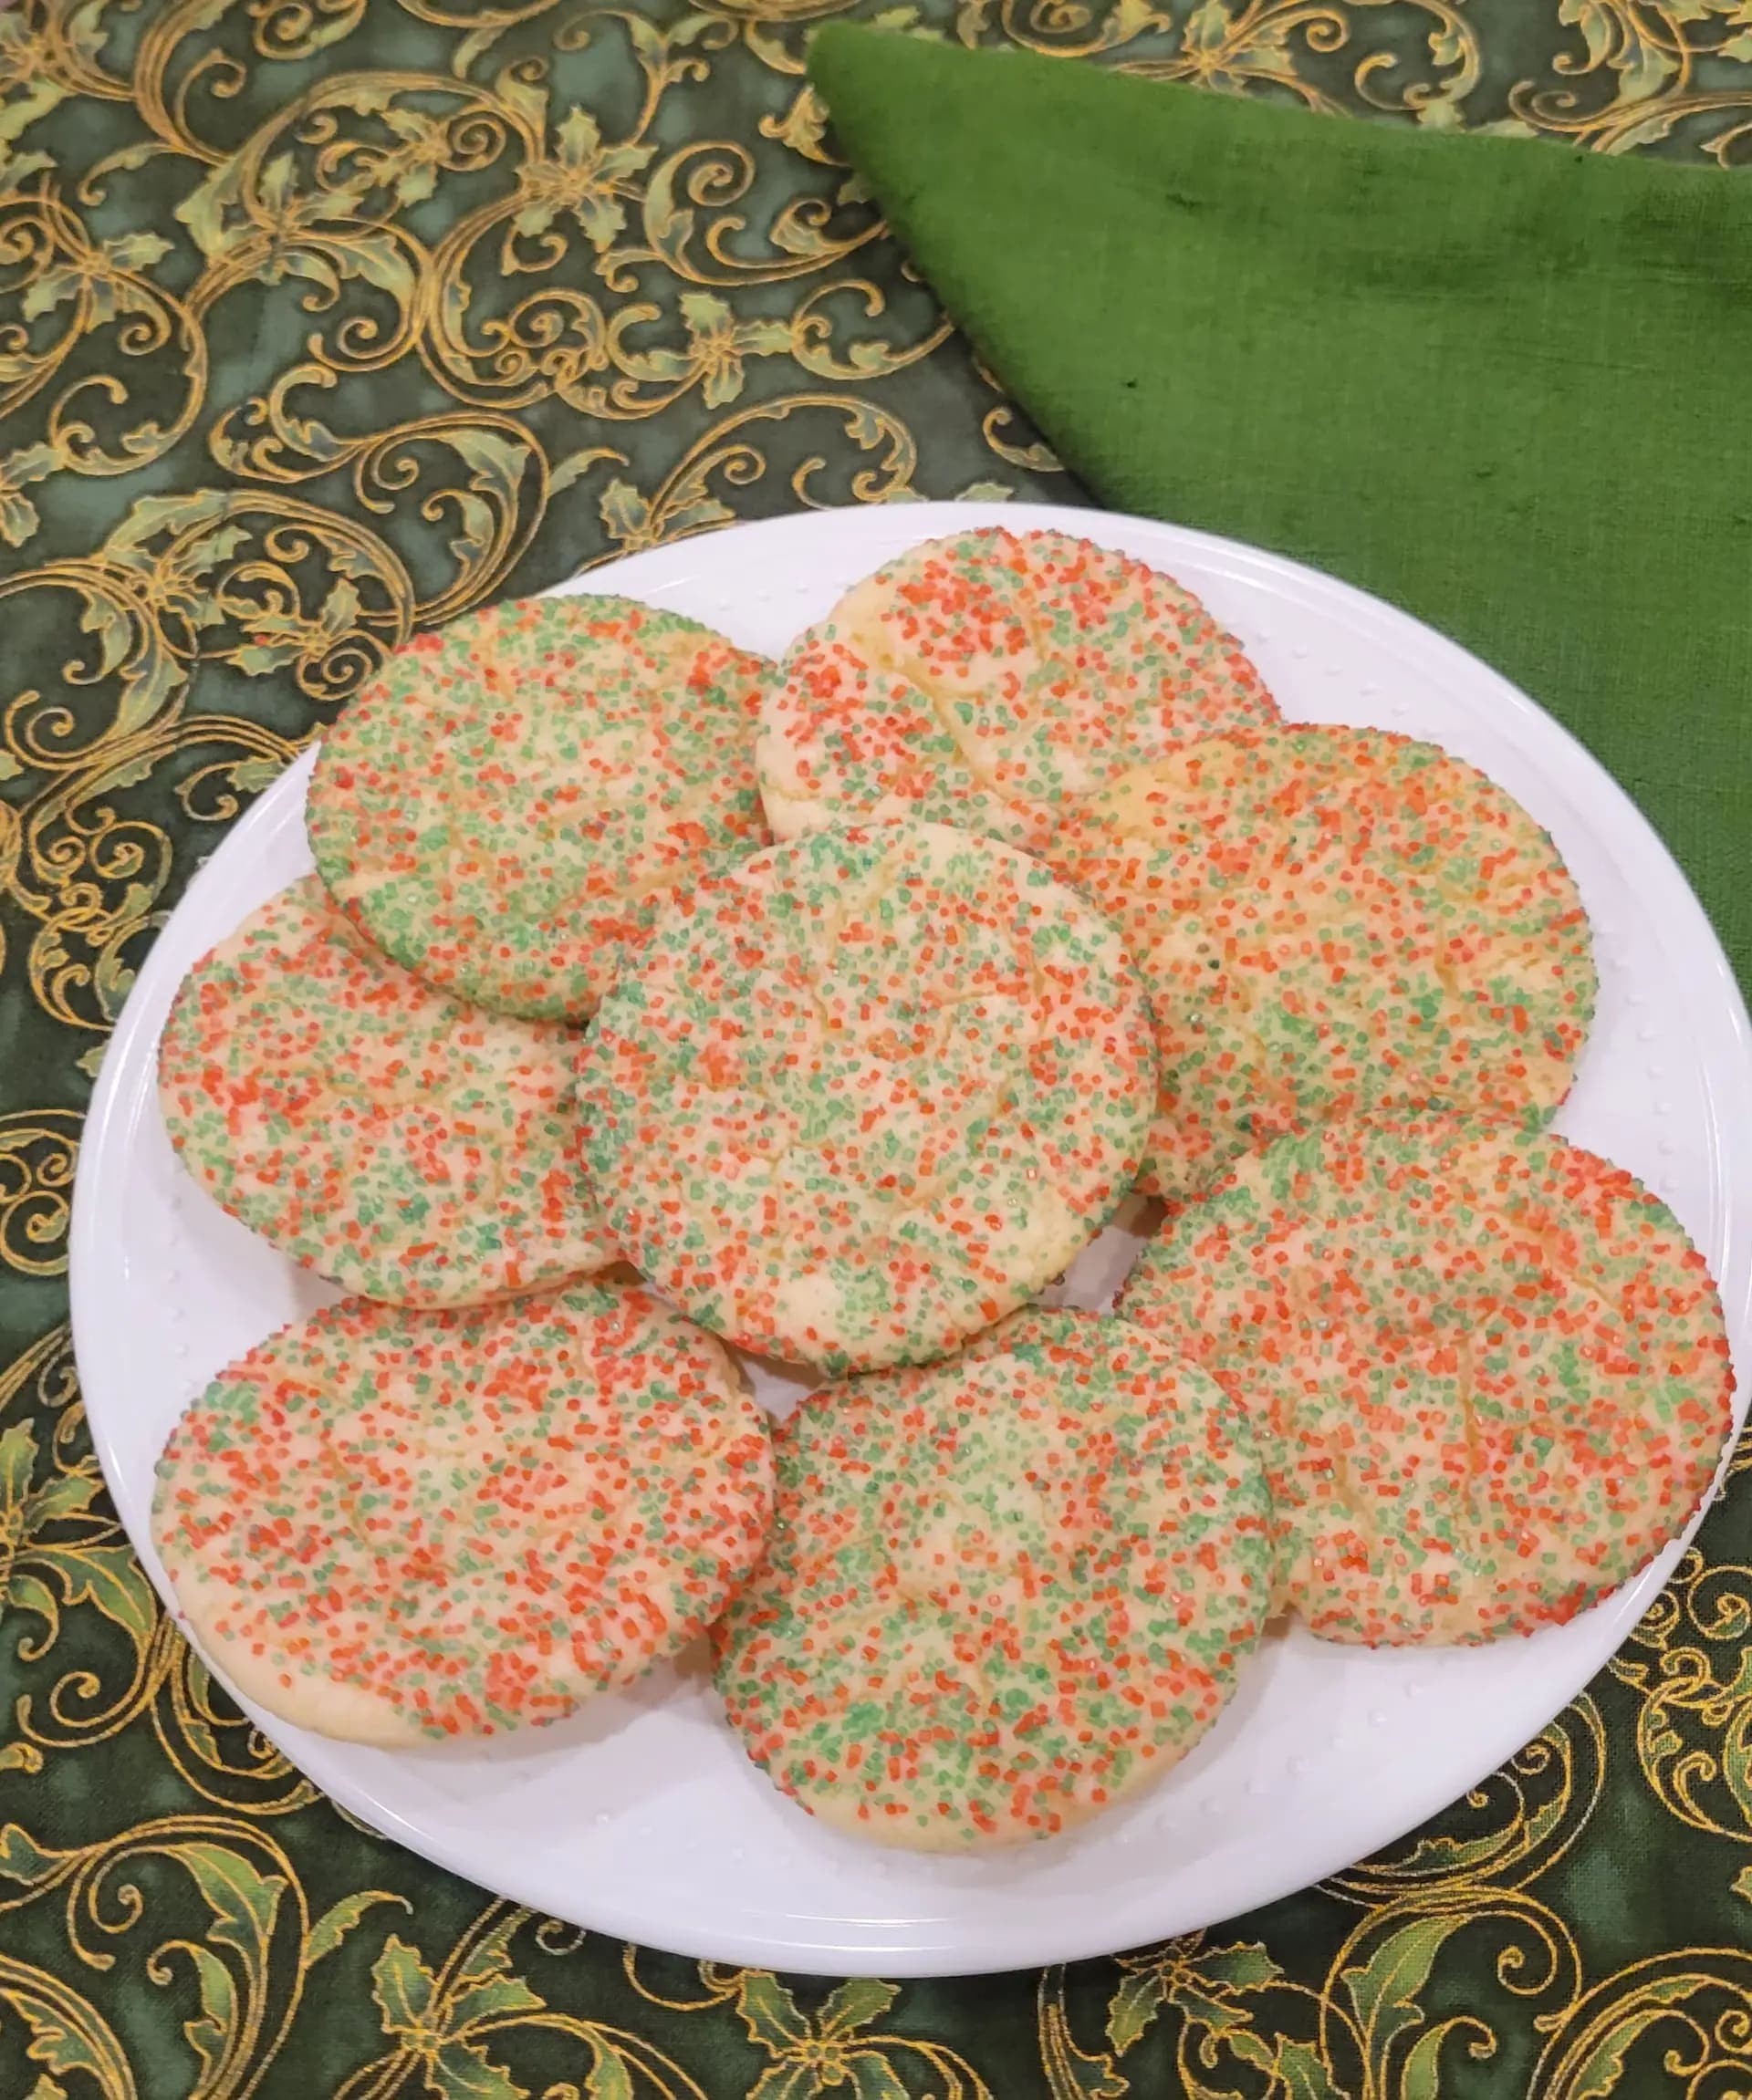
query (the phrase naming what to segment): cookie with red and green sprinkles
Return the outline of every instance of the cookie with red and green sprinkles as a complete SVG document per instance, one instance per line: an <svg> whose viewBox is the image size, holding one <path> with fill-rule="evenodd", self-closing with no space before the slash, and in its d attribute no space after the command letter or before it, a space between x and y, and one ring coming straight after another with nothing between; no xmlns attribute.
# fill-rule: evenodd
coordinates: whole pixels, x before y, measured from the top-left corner
<svg viewBox="0 0 1752 2100"><path fill-rule="evenodd" d="M1428 743L1370 729L1288 726L1204 741L1125 774L1083 805L1047 858L1115 918L1144 974L1156 1019L1163 1088L1141 1186L1173 1200L1198 1192L1250 1147L1342 1117L1448 1110L1538 1126L1565 1097L1592 1016L1597 986L1587 912L1553 841L1506 792L1468 764Z"/></svg>
<svg viewBox="0 0 1752 2100"><path fill-rule="evenodd" d="M167 1130L185 1167L222 1206L296 1261L366 1296L415 1305L455 1305L548 1288L620 1261L577 1152L572 1086L578 1033L560 1024L495 1015L435 991L377 950L309 876L260 907L184 980L160 1040L159 1096Z"/></svg>
<svg viewBox="0 0 1752 2100"><path fill-rule="evenodd" d="M1113 1805L1169 1770L1212 1724L1260 1634L1269 1604L1271 1559L1266 1481L1241 1414L1209 1377L1143 1331L1094 1313L1023 1311L943 1364L862 1377L814 1394L776 1434L777 1487L768 1555L715 1631L718 1683L732 1726L777 1785L826 1822L888 1844L946 1851L1054 1835Z"/></svg>
<svg viewBox="0 0 1752 2100"><path fill-rule="evenodd" d="M762 1553L770 1512L771 1449L765 1418L722 1346L634 1285L590 1284L502 1305L424 1314L350 1298L277 1334L223 1373L181 1418L158 1464L151 1530L184 1621L203 1651L237 1689L285 1721L328 1736L389 1746L493 1733L550 1721L677 1651L718 1616Z"/></svg>
<svg viewBox="0 0 1752 2100"><path fill-rule="evenodd" d="M965 831L903 823L816 832L758 855L674 899L635 965L605 1001L578 1063L583 1152L615 1237L642 1272L701 1323L755 1352L842 1372L930 1359L1000 1318L1048 1284L1101 1227L1130 1190L1155 1096L1154 1046L1142 993L1112 925L1031 858Z"/></svg>
<svg viewBox="0 0 1752 2100"><path fill-rule="evenodd" d="M1706 1492L1732 1424L1733 1375L1718 1296L1705 1263L1668 1208L1624 1171L1555 1135L1528 1136L1448 1117L1397 1126L1336 1124L1251 1154L1216 1193L1173 1214L1127 1281L1118 1308L1204 1367L1253 1416L1272 1484L1283 1598L1323 1637L1362 1644L1476 1641L1565 1620L1635 1575L1683 1527Z"/></svg>
<svg viewBox="0 0 1752 2100"><path fill-rule="evenodd" d="M1189 589L1130 556L1060 532L981 529L920 545L858 585L794 645L769 681L761 712L759 766L763 798L775 836L787 837L837 818L864 822L908 816L976 829L1037 853L1048 849L1066 809L1119 771L1195 737L1275 722L1278 712L1254 667Z"/></svg>
<svg viewBox="0 0 1752 2100"><path fill-rule="evenodd" d="M767 841L753 762L763 662L696 622L623 598L582 594L501 603L416 639L392 657L324 738L308 792L306 820L318 871L338 901L384 951L436 987L488 1008L534 1019L587 1019L671 889Z"/></svg>

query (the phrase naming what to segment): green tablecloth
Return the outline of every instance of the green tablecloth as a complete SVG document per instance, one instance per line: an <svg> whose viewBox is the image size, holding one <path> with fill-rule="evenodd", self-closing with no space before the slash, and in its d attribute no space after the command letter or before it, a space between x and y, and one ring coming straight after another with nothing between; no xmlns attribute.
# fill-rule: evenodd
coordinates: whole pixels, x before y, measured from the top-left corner
<svg viewBox="0 0 1752 2100"><path fill-rule="evenodd" d="M70 1169L97 1056L153 930L246 799L412 628L666 537L811 503L1076 492L951 334L836 160L800 69L808 27L833 0L714 0L708 11L436 0L57 0L0 17L0 2095L100 2096L711 2095L1118 2100L1121 2095L1716 2100L1752 2083L1752 1561L1744 1481L1616 1666L1498 1778L1417 1839L1326 1886L1187 1942L1038 1976L840 1988L640 1953L525 1916L370 1836L322 1801L245 1729L161 1617L98 1485L72 1376L63 1274ZM1752 109L1752 8L1735 0L1228 0L934 1L844 12L1374 115L1381 121L1528 127L1596 147L1736 159ZM1743 374L1674 371L1703 401Z"/></svg>

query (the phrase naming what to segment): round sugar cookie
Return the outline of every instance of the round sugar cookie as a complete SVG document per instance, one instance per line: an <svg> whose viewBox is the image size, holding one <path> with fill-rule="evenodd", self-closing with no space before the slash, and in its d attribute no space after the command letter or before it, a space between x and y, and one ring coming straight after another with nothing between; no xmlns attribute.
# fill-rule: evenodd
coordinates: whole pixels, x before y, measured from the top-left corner
<svg viewBox="0 0 1752 2100"><path fill-rule="evenodd" d="M755 1351L840 1371L926 1360L996 1320L1057 1276L1129 1190L1155 1095L1149 1014L1116 930L1034 859L974 834L911 823L819 832L765 852L674 899L636 964L604 1003L578 1065L583 1151L616 1238L642 1272L704 1325Z"/></svg>
<svg viewBox="0 0 1752 2100"><path fill-rule="evenodd" d="M817 1393L776 1433L777 1488L769 1553L715 1632L718 1683L732 1725L777 1784L825 1821L889 1844L948 1851L1052 1835L1113 1804L1169 1769L1211 1725L1262 1628L1269 1601L1271 1554L1265 1480L1241 1416L1213 1381L1152 1336L1096 1313L1023 1311L945 1363L863 1377Z"/></svg>
<svg viewBox="0 0 1752 2100"><path fill-rule="evenodd" d="M975 828L1036 853L1048 850L1066 809L1116 772L1194 737L1275 722L1278 711L1241 649L1185 587L1133 558L1058 532L981 529L920 545L850 590L824 622L805 632L770 678L761 711L759 765L762 795L775 836L787 838L836 818L868 822L908 816Z"/></svg>
<svg viewBox="0 0 1752 2100"><path fill-rule="evenodd" d="M1124 775L1087 803L1048 860L1115 918L1145 977L1157 1024L1163 1092L1140 1186L1173 1200L1199 1191L1249 1147L1341 1116L1444 1109L1538 1124L1564 1099L1592 1016L1597 983L1587 917L1576 887L1550 839L1508 795L1472 766L1430 744L1369 729L1288 727L1204 741Z"/></svg>
<svg viewBox="0 0 1752 2100"><path fill-rule="evenodd" d="M675 1652L715 1617L761 1554L770 1512L771 1457L767 1428L737 1368L718 1344L635 1285L588 1284L499 1306L426 1313L347 1299L283 1331L230 1367L181 1418L158 1464L152 1535L194 1638L240 1691L285 1721L328 1736L392 1746L546 1722Z"/></svg>
<svg viewBox="0 0 1752 2100"><path fill-rule="evenodd" d="M1707 1489L1731 1425L1732 1372L1718 1296L1704 1263L1668 1209L1625 1172L1554 1135L1527 1136L1444 1117L1395 1128L1339 1123L1249 1155L1218 1192L1173 1214L1128 1279L1118 1307L1208 1370L1253 1416L1272 1482L1284 1597L1320 1636L1350 1642L1473 1641L1567 1619L1637 1573L1683 1526Z"/></svg>
<svg viewBox="0 0 1752 2100"><path fill-rule="evenodd" d="M582 595L500 603L417 638L391 658L324 737L309 789L306 819L318 870L336 899L383 951L435 986L495 1010L534 1018L586 1020L617 972L622 950L639 943L666 892L767 838L753 767L762 662L695 622L620 598Z"/></svg>
<svg viewBox="0 0 1752 2100"><path fill-rule="evenodd" d="M369 1297L423 1306L466 1304L552 1286L620 1261L577 1153L572 1084L578 1034L563 1025L493 1014L438 993L375 949L309 876L260 907L183 981L160 1043L159 1094L168 1132L183 1163L221 1205L295 1260Z"/></svg>

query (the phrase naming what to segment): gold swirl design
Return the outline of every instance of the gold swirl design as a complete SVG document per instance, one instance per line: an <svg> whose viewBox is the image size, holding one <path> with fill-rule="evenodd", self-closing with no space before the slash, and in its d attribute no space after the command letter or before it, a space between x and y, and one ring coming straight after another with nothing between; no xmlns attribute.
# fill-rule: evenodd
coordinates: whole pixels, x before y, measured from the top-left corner
<svg viewBox="0 0 1752 2100"><path fill-rule="evenodd" d="M68 1403L74 1381L70 1335L64 1325L25 1352L0 1380L0 1595L23 1666L54 1659L67 1615L81 1611L84 1635L79 1655L51 1683L46 1698L29 1689L16 1694L2 1762L40 1771L46 1755L111 1738L127 1726L151 1693L159 1606L103 1492L96 1460L85 1443L81 1413ZM33 1417L8 1409L7 1404L30 1395L38 1405Z"/></svg>
<svg viewBox="0 0 1752 2100"><path fill-rule="evenodd" d="M1462 2056L1475 2063L1496 2058L1501 2046L1499 2029L1483 2015L1488 2008L1519 2024L1546 2023L1574 2001L1581 1987L1581 1960L1575 1934L1558 1912L1521 1891L1475 1888L1431 1901L1418 1895L1375 1909L1356 1926L1331 1962L1320 1995L1319 2056L1329 2065L1354 2046L1361 2058L1358 2089L1372 2100L1398 2100L1439 2091L1444 2060ZM1438 1961L1455 1963L1463 1949L1473 1950L1471 2010L1431 2018L1422 2000ZM1487 2006L1493 1989L1508 2001L1499 2010Z"/></svg>
<svg viewBox="0 0 1752 2100"><path fill-rule="evenodd" d="M1149 2043L1159 2064L1166 2048L1184 2094L1213 2100L1243 2089L1305 2095L1307 2100L1337 2100L1358 2090L1363 2033L1353 2019L1330 1997L1289 1978L1259 1941L1214 1944L1215 1935L1198 1932L1143 1952L1115 1958L1116 1980L1107 2000L1104 2026L1094 2048L1085 2049L1075 2037L1065 1969L1043 1971L1035 1998L1039 2054L1052 2100L1121 2100L1131 2092L1152 2090L1148 2081L1134 2086L1126 2061Z"/></svg>
<svg viewBox="0 0 1752 2100"><path fill-rule="evenodd" d="M24 489L61 473L110 477L133 473L170 451L190 427L203 398L207 350L197 316L145 274L171 251L163 235L145 231L91 240L78 216L45 184L0 203L0 281L21 318L0 325L0 412L14 416L63 379L47 401L36 438L9 452L0 465L0 540L19 547L38 529L38 508ZM135 388L113 369L68 370L102 359L100 338L112 338L114 356L141 366L156 387L173 368L182 382L170 417L154 414L137 421L121 413L134 403Z"/></svg>
<svg viewBox="0 0 1752 2100"><path fill-rule="evenodd" d="M134 108L167 149L196 161L214 165L225 158L225 148L203 140L196 131L188 108L198 86L209 99L222 102L235 99L249 82L249 68L225 49L214 45L188 61L182 47L203 31L213 27L227 10L206 0L172 0L152 12L146 23L133 63L130 88ZM170 83L180 60L184 61L174 88Z"/></svg>
<svg viewBox="0 0 1752 2100"><path fill-rule="evenodd" d="M1152 35L1173 31L1177 26L1174 12L1139 0L1109 9L1084 0L1001 0L997 17L1007 42L1050 56L1084 58L1111 54ZM1184 33L1190 36L1197 34L1189 21Z"/></svg>
<svg viewBox="0 0 1752 2100"><path fill-rule="evenodd" d="M17 1412L30 1411L37 1430L47 1429L57 1445L62 1440L62 1431L68 1413L80 1414L69 1325L63 1321L16 1353L0 1371L0 1421L16 1403Z"/></svg>
<svg viewBox="0 0 1752 2100"><path fill-rule="evenodd" d="M1640 2100L1728 2100L1752 2084L1752 1957L1743 1946L1686 1949L1630 1963L1580 1997L1550 2034L1534 2074L1528 2100L1602 2100L1610 2094Z"/></svg>
<svg viewBox="0 0 1752 2100"><path fill-rule="evenodd" d="M514 2082L505 2062L535 2047L558 2052L581 2075L568 2086L548 2085L547 2094L610 2094L656 2100L709 2100L703 2088L673 2060L629 2030L554 2010L513 1967L511 1943L532 1921L529 1912L495 1902L482 1912L435 1971L400 1937L390 1936L370 1973L389 2050L351 2074L337 2091L334 2100L385 2100L418 2072L431 2091L465 2094L464 2077L474 2079L474 2092L512 2095L527 2090ZM539 1951L548 1953L554 1937L539 1929L532 1936Z"/></svg>
<svg viewBox="0 0 1752 2100"><path fill-rule="evenodd" d="M26 2032L29 2053L54 2068L85 2071L102 2100L136 2100L137 2087L120 2039L89 2000L49 1972L0 1952L0 1998ZM31 2100L52 2100L66 2089L38 2083Z"/></svg>
<svg viewBox="0 0 1752 2100"><path fill-rule="evenodd" d="M917 460L915 443L902 422L859 400L823 394L801 394L745 410L714 428L694 443L648 497L619 477L607 484L600 499L601 522L612 544L601 559L639 552L731 521L736 514L728 499L757 483L767 472L768 457L747 434L760 426L782 423L797 416L823 414L838 422L841 435L865 454L877 454L875 464L852 471L839 483L855 503L892 500L910 492ZM812 452L797 463L788 480L792 494L805 507L828 507L838 491L820 485L829 464L823 455Z"/></svg>
<svg viewBox="0 0 1752 2100"><path fill-rule="evenodd" d="M623 1973L644 2003L673 2012L693 2012L710 2007L731 2007L755 2043L771 2061L751 2093L766 2100L843 2085L855 2092L910 2093L909 2073L923 2077L938 2100L992 2100L988 2086L963 2055L936 2041L874 2029L900 1996L900 1986L876 1979L852 1979L829 1989L813 2012L803 2010L791 1988L771 1972L704 1961L695 1965L701 1993L676 1999L653 1989L640 1977L638 1949L623 1949Z"/></svg>
<svg viewBox="0 0 1752 2100"><path fill-rule="evenodd" d="M57 1849L15 1823L0 1827L0 1921L57 1897L68 1956L89 1973L111 1972L150 1909L146 1886L132 1876L150 1865L155 1897L170 1869L190 1892L184 1915L204 1915L200 1939L179 1932L152 1945L138 1966L146 1981L159 1989L192 1981L201 2013L181 2031L200 2063L199 2100L244 2100L284 2041L311 1967L335 1951L373 1906L402 1899L370 1889L343 1898L314 1922L292 1861L274 1839L237 1817L194 1815L165 1816L88 1845ZM19 2016L31 2038L28 2054L52 2070L87 2072L107 2095L132 2096L139 2088L112 2030L67 1975L0 1957L0 1999ZM64 2089L37 2084L31 2100L55 2100Z"/></svg>
<svg viewBox="0 0 1752 2100"><path fill-rule="evenodd" d="M153 1730L166 1757L193 1793L215 1807L246 1811L254 1816L289 1814L321 1798L313 1785L216 1689L203 1663L166 1617L159 1621L146 1673L144 1705L149 1705Z"/></svg>
<svg viewBox="0 0 1752 2100"><path fill-rule="evenodd" d="M990 409L982 420L982 432L990 450L1005 463L1038 474L1063 471L1061 463L1044 442L1033 436L1019 443L1005 433L1020 420L1018 411L1006 402Z"/></svg>
<svg viewBox="0 0 1752 2100"><path fill-rule="evenodd" d="M1695 1829L1752 1845L1752 1565L1707 1562L1694 1545L1611 1667L1613 1675L1640 1695L1635 1731L1637 1763L1643 1781L1670 1814Z"/></svg>
<svg viewBox="0 0 1752 2100"><path fill-rule="evenodd" d="M1154 8L1145 0L1125 0L1112 8L1090 5L1084 0L1002 0L1000 18L1009 41L1054 56L1111 57L1119 69L1144 78L1180 80L1226 89L1262 86L1290 93L1312 108L1337 109L1340 101L1324 86L1325 62L1369 39L1372 18L1386 15L1389 0L1204 0L1185 10ZM1481 61L1476 31L1463 10L1450 0L1413 0L1424 20L1424 52L1414 60L1403 36L1350 58L1349 93L1362 108L1412 115L1426 124L1444 126L1459 122L1459 109L1479 83Z"/></svg>
<svg viewBox="0 0 1752 2100"><path fill-rule="evenodd" d="M0 95L18 88L26 91L28 114L18 130L69 96L125 102L130 99L130 83L107 71L99 62L106 41L101 9L62 2L6 21L0 30Z"/></svg>
<svg viewBox="0 0 1752 2100"><path fill-rule="evenodd" d="M65 1271L72 1184L78 1152L78 1118L72 1111L46 1109L0 1117L0 1257L12 1268L27 1275L50 1276Z"/></svg>

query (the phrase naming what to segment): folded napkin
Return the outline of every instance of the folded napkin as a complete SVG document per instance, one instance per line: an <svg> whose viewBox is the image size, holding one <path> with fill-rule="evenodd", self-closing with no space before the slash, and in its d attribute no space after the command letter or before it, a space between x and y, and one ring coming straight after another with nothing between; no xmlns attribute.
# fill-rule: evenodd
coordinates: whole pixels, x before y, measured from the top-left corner
<svg viewBox="0 0 1752 2100"><path fill-rule="evenodd" d="M1291 555L1403 606L1490 661L1565 722L1632 792L1688 871L1746 985L1752 986L1747 822L1752 791L1752 184L1745 175L1605 157L1536 141L1442 136L1136 79L1076 63L830 26L816 36L809 64L840 140L952 315L1070 466L1108 504L1222 533Z"/></svg>

